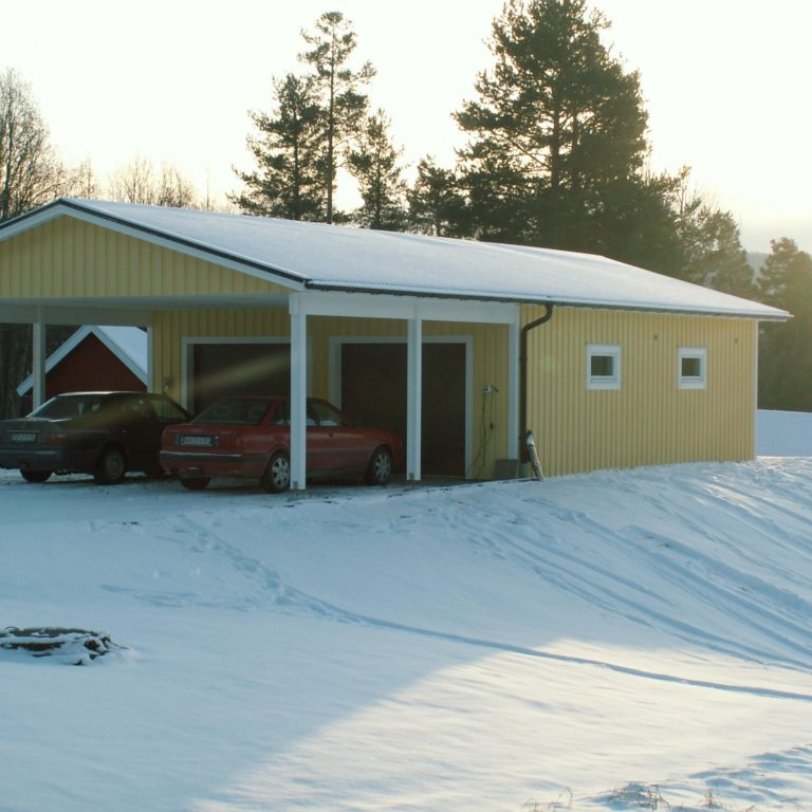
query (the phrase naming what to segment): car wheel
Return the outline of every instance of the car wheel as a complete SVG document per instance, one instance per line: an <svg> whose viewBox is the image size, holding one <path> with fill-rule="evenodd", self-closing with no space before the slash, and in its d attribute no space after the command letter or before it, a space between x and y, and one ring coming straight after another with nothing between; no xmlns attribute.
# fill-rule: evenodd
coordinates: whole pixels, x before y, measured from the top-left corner
<svg viewBox="0 0 812 812"><path fill-rule="evenodd" d="M379 446L374 452L370 460L365 477L368 484L375 485L384 485L388 483L390 479L392 471L392 455L389 449L383 446Z"/></svg>
<svg viewBox="0 0 812 812"><path fill-rule="evenodd" d="M98 460L94 474L94 478L97 484L115 484L120 482L123 478L126 472L126 460L123 452L119 447L111 446L103 450Z"/></svg>
<svg viewBox="0 0 812 812"><path fill-rule="evenodd" d="M210 477L182 477L180 480L182 486L188 490L197 491L206 489L210 482Z"/></svg>
<svg viewBox="0 0 812 812"><path fill-rule="evenodd" d="M42 483L49 479L52 474L52 471L38 471L20 470L20 474L25 481L32 483Z"/></svg>
<svg viewBox="0 0 812 812"><path fill-rule="evenodd" d="M290 488L291 475L289 457L280 451L272 456L261 479L261 486L266 492L273 493L278 493L286 491Z"/></svg>

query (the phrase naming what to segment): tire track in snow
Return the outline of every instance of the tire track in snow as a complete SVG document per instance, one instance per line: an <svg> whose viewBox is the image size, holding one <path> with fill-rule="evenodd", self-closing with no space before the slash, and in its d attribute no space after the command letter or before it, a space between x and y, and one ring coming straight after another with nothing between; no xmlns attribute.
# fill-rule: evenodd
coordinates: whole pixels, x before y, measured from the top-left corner
<svg viewBox="0 0 812 812"><path fill-rule="evenodd" d="M746 645L738 638L714 634L676 614L670 615L661 608L665 604L678 611L684 599L735 620L747 630L757 629L773 649L770 656L781 664L807 673L810 662L774 649L775 642L792 651L812 651L812 633L802 620L812 615L812 606L805 600L703 555L673 538L633 524L623 533L610 528L581 511L564 508L543 496L529 501L543 510L546 531L529 534L531 527L515 513L486 511L471 504L461 513L468 538L501 561L513 561L536 574L548 585L581 599L593 606L643 626L669 631L685 642L710 647L717 652L763 664L765 649ZM629 564L659 576L663 589L653 589L623 575L623 566ZM595 550L607 554L602 560L585 554L582 542L570 553L571 544L563 539L575 530L595 541ZM775 611L732 589L744 580L753 596L772 596ZM788 603L793 604L799 619L789 618L779 609ZM674 604L667 594L677 588L681 604ZM678 562L674 556L681 553L684 561ZM658 549L651 548L650 541L657 541ZM517 538L516 526L522 527Z"/></svg>
<svg viewBox="0 0 812 812"><path fill-rule="evenodd" d="M185 515L181 520L170 520L170 525L177 534L169 540L189 545L184 535L193 534L193 550L220 554L239 572L256 581L262 592L270 595L272 607L285 610L304 611L317 617L337 622L344 622L384 631L391 631L501 653L508 653L541 660L576 666L596 668L636 678L697 688L749 695L762 698L812 702L812 694L750 685L737 685L709 680L704 680L627 666L609 661L543 651L520 645L411 625L354 612L322 600L288 584L274 571L255 558L247 555L213 531ZM255 606L261 603L268 604L267 600L251 602Z"/></svg>

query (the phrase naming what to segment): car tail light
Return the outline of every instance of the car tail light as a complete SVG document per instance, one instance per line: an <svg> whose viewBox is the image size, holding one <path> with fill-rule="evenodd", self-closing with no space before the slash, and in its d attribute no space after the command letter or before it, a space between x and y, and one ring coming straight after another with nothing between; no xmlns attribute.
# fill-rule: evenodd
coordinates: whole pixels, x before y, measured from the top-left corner
<svg viewBox="0 0 812 812"><path fill-rule="evenodd" d="M68 435L64 432L56 431L58 432L51 432L43 437L43 443L50 445L62 445L66 443L68 439Z"/></svg>

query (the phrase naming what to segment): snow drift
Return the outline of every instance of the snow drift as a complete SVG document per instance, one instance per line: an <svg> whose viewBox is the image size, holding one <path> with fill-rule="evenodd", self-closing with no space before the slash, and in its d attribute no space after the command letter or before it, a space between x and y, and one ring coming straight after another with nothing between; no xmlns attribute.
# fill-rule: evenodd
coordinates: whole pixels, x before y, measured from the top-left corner
<svg viewBox="0 0 812 812"><path fill-rule="evenodd" d="M0 705L0 810L7 812L109 808L174 812L246 812L250 810L460 810L704 808L715 802L730 810L812 809L812 459L766 458L751 463L687 465L602 473L549 480L423 488L322 488L281 498L223 484L206 493L187 493L175 483L134 479L118 487L98 487L80 478L30 486L9 473L0 478L2 626L103 629L122 647L82 668L0 654L4 701Z"/></svg>

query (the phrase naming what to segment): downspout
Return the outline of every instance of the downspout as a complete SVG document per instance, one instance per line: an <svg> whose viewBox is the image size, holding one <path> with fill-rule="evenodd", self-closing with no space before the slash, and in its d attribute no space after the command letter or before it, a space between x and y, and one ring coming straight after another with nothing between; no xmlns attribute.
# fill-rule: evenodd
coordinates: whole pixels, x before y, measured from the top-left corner
<svg viewBox="0 0 812 812"><path fill-rule="evenodd" d="M548 302L545 306L545 312L543 316L523 326L521 330L519 356L519 423L520 433L519 438L520 458L522 462L528 462L528 457L525 439L528 431L527 420L527 356L528 336L529 332L549 321L553 315L553 305Z"/></svg>

